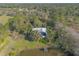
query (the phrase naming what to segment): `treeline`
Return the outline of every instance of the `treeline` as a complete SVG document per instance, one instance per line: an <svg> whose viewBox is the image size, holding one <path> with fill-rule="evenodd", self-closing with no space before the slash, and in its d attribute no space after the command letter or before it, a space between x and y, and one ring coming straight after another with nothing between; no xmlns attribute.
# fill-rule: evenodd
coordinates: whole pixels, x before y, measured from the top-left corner
<svg viewBox="0 0 79 59"><path fill-rule="evenodd" d="M10 7L9 8L13 7L12 8L20 7L24 8L29 7L48 7L46 8L55 7L68 7L69 6L70 7L75 6L79 6L79 4L77 2L76 4L72 3L44 3L46 4L40 3L0 3L0 7L6 8Z"/></svg>

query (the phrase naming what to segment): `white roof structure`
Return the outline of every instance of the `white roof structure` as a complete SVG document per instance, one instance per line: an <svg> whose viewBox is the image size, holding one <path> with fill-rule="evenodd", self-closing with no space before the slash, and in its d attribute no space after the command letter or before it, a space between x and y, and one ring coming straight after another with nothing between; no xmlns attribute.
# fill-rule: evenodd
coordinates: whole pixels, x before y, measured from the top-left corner
<svg viewBox="0 0 79 59"><path fill-rule="evenodd" d="M47 31L46 33L46 28L33 28L32 31L38 31L39 33L43 38L46 37Z"/></svg>
<svg viewBox="0 0 79 59"><path fill-rule="evenodd" d="M36 31L41 31L46 32L46 28L34 28L31 30Z"/></svg>

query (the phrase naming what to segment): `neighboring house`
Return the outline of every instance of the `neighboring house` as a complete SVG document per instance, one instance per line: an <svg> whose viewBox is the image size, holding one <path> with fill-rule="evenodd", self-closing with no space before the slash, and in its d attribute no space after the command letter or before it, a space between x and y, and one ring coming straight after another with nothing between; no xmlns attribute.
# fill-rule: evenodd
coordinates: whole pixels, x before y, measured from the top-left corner
<svg viewBox="0 0 79 59"><path fill-rule="evenodd" d="M44 38L47 36L46 28L33 28L32 31L38 31L40 35Z"/></svg>

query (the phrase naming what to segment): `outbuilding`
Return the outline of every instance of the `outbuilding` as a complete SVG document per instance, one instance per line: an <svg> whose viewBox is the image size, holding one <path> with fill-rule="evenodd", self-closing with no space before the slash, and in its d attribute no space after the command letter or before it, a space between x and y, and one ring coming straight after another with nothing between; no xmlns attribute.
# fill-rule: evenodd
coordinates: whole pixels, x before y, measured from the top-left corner
<svg viewBox="0 0 79 59"><path fill-rule="evenodd" d="M38 31L42 38L45 38L47 35L46 28L33 28L32 31Z"/></svg>

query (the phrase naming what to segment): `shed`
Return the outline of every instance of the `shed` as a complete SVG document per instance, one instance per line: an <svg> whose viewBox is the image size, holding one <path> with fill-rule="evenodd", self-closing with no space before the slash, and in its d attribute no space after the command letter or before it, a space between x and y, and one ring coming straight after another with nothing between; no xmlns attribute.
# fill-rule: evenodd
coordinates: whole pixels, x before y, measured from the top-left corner
<svg viewBox="0 0 79 59"><path fill-rule="evenodd" d="M38 31L40 35L44 38L47 36L46 28L33 28L32 31Z"/></svg>

